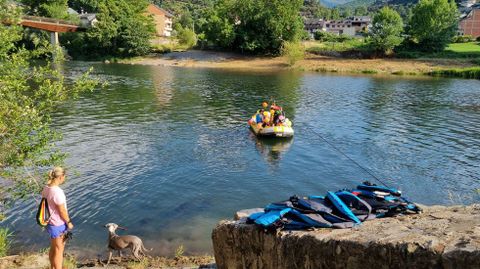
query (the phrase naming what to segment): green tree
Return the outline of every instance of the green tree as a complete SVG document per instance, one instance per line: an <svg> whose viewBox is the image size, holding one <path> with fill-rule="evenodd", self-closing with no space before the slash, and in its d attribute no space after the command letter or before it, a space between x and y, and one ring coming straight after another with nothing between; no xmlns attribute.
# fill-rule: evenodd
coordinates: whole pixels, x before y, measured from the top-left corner
<svg viewBox="0 0 480 269"><path fill-rule="evenodd" d="M302 14L307 17L314 18L328 18L330 14L330 10L326 7L321 4L318 0L304 0L304 3L301 9Z"/></svg>
<svg viewBox="0 0 480 269"><path fill-rule="evenodd" d="M339 20L341 18L340 13L340 12L337 8L333 8L332 10L331 8L330 19L335 20Z"/></svg>
<svg viewBox="0 0 480 269"><path fill-rule="evenodd" d="M368 15L368 10L366 6L359 6L355 8L354 13L355 16L364 16Z"/></svg>
<svg viewBox="0 0 480 269"><path fill-rule="evenodd" d="M50 62L47 57L46 64L39 66L29 66L34 58L47 52L52 53L52 48L48 47L48 43L40 44L35 50L27 50L22 47L18 46L22 36L22 29L17 24L21 15L18 9L8 4L6 0L0 0L0 22L11 22L10 26L0 25L0 177L3 183L0 189L0 199L3 203L7 197L14 200L37 192L42 184L43 172L45 168L61 162L63 155L55 148L54 141L59 138L59 134L50 128L51 114L55 109L67 99L77 96L80 92L92 89L96 86L96 82L89 79L85 75L76 80L73 84L67 84L61 72L54 68L54 64L60 64L60 57L56 57L56 62Z"/></svg>
<svg viewBox="0 0 480 269"><path fill-rule="evenodd" d="M393 10L388 7L383 7L374 17L372 22L372 26L369 33L370 41L373 47L378 51L388 54L397 46L404 40L401 36L403 29L403 22L401 16L397 12Z"/></svg>
<svg viewBox="0 0 480 269"><path fill-rule="evenodd" d="M67 12L68 6L68 0L23 0L22 2L27 6L30 14L35 15L54 18L63 19L67 19L69 16Z"/></svg>
<svg viewBox="0 0 480 269"><path fill-rule="evenodd" d="M133 2L126 0L101 0L96 3L97 7L96 11L98 22L83 35L76 34L71 41L66 43L67 49L71 52L79 54L88 52L90 56L129 56L144 55L150 51L150 41L154 34L155 30L152 18L145 14L146 9L148 4L148 0L141 0Z"/></svg>
<svg viewBox="0 0 480 269"><path fill-rule="evenodd" d="M228 17L224 15L226 11L222 10L221 7L216 7L218 8L205 13L206 20L201 23L200 27L207 43L210 43L223 48L229 49L233 49L233 43L235 40L235 35L234 22Z"/></svg>
<svg viewBox="0 0 480 269"><path fill-rule="evenodd" d="M350 7L346 7L343 9L342 16L343 18L347 18L353 16L353 12L351 8Z"/></svg>
<svg viewBox="0 0 480 269"><path fill-rule="evenodd" d="M409 23L408 32L411 37L413 42L417 44L421 49L426 51L428 50L439 51L443 50L456 34L459 16L456 4L453 0L450 1L446 0L421 0L417 5L413 7L411 19Z"/></svg>
<svg viewBox="0 0 480 269"><path fill-rule="evenodd" d="M299 14L303 1L299 0L219 0L216 5L204 28L209 40L218 46L226 45L230 48L253 53L271 53L275 54L279 53L283 42L298 40L302 34L303 28L303 23ZM221 30L218 35L210 29L219 27ZM218 36L228 36L227 42L223 42Z"/></svg>

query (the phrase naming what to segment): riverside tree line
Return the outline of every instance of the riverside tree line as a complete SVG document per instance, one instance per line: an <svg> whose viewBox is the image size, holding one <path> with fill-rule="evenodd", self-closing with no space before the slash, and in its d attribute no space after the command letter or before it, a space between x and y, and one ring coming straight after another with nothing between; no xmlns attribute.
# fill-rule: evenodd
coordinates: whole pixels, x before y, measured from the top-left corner
<svg viewBox="0 0 480 269"><path fill-rule="evenodd" d="M316 0L194 0L187 1L153 0L154 3L175 13L174 33L180 42L190 47L195 45L226 50L257 54L279 54L285 42L298 42L306 38L301 15L307 13L313 16L334 19L350 15L364 15L370 12L364 7L359 7L350 12L322 7ZM145 12L147 6L150 2L146 0L133 1L121 0L23 0L24 10L27 14L65 19L74 19L67 12L68 6L78 10L97 14L98 23L84 33L69 33L61 36L61 42L74 57L127 56L145 55L151 51L150 41L155 33L153 21ZM422 0L410 10L401 14L389 7L385 7L374 13L372 29L366 36L371 49L384 53L390 53L399 45L416 50L443 50L456 34L459 16L455 2L447 0ZM45 33L28 29L22 40L29 47L46 37Z"/></svg>

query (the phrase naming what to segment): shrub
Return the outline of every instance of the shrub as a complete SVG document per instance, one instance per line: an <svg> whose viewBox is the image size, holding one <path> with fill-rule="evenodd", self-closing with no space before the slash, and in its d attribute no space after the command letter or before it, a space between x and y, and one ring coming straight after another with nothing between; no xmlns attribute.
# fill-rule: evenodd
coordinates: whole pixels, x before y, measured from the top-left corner
<svg viewBox="0 0 480 269"><path fill-rule="evenodd" d="M480 36L476 38L476 41L480 42Z"/></svg>
<svg viewBox="0 0 480 269"><path fill-rule="evenodd" d="M152 47L152 52L159 53L168 53L173 51L174 49L174 44L170 43L166 44L162 44L154 45Z"/></svg>
<svg viewBox="0 0 480 269"><path fill-rule="evenodd" d="M293 66L296 62L303 59L305 54L305 49L303 45L301 43L297 42L293 42L285 41L282 45L281 51L281 55L285 57L289 66Z"/></svg>
<svg viewBox="0 0 480 269"><path fill-rule="evenodd" d="M348 41L354 39L354 37L349 36L345 34L342 34L338 35L333 33L321 31L317 31L315 32L314 33L314 39L319 41L326 42L343 42Z"/></svg>
<svg viewBox="0 0 480 269"><path fill-rule="evenodd" d="M197 37L193 30L192 30L188 28L181 28L178 30L177 37L178 39L180 44L186 46L187 48L191 48L196 45L197 41Z"/></svg>
<svg viewBox="0 0 480 269"><path fill-rule="evenodd" d="M309 40L311 39L310 35L308 31L303 30L300 35L300 39L303 40Z"/></svg>
<svg viewBox="0 0 480 269"><path fill-rule="evenodd" d="M184 252L185 250L183 245L180 245L175 251L175 257L178 258L182 257L184 254Z"/></svg>
<svg viewBox="0 0 480 269"><path fill-rule="evenodd" d="M349 36L345 34L339 34L341 35L335 36L335 41L339 42L343 42L348 41L353 39L353 37L351 36Z"/></svg>
<svg viewBox="0 0 480 269"><path fill-rule="evenodd" d="M71 255L66 255L63 262L64 267L63 268L69 269L73 269L77 268L77 261L75 257Z"/></svg>
<svg viewBox="0 0 480 269"><path fill-rule="evenodd" d="M314 39L320 41L324 42L327 41L334 41L336 39L336 35L329 32L320 31L316 31L315 33L314 31Z"/></svg>
<svg viewBox="0 0 480 269"><path fill-rule="evenodd" d="M460 36L457 36L453 37L452 42L455 43L466 43L475 41L475 38L473 36L469 35L464 35Z"/></svg>

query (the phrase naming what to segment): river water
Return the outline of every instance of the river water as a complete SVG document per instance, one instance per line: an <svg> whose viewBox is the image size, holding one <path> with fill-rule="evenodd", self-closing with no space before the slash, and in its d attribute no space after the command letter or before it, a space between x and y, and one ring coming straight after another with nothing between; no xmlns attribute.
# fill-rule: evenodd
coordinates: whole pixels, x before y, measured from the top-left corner
<svg viewBox="0 0 480 269"><path fill-rule="evenodd" d="M105 90L83 95L80 99L61 108L54 118L54 125L65 137L57 144L68 153L67 163L70 171L64 188L76 228L70 248L90 256L102 254L106 248L107 231L102 226L110 221L129 228L128 232L142 237L147 248L154 248L153 254L170 255L182 244L187 254L212 253L210 232L219 220L232 217L235 211L246 208L262 207L271 202L287 199L291 195L321 195L330 190L352 187L364 180L378 181L327 144L322 137L390 186L399 188L413 201L428 205L479 202L480 196L476 191L480 186L480 80L358 76L285 72L256 72L108 64L93 64L97 75L110 84ZM294 122L295 136L292 140L258 140L247 128L246 121L264 99L271 98L283 106L288 117ZM30 201L18 204L10 210L6 223L16 234L16 250L37 250L48 246L47 235L41 233L34 221L35 205ZM66 65L66 72L74 76L87 69L92 63L73 62Z"/></svg>

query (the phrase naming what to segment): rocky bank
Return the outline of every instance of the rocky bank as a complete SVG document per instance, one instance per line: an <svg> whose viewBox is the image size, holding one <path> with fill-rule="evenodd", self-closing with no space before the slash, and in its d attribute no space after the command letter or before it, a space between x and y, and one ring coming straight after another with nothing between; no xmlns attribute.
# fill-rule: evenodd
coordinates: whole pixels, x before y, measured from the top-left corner
<svg viewBox="0 0 480 269"><path fill-rule="evenodd" d="M467 269L480 268L480 203L467 206L459 206L447 207L441 206L425 207L422 214L407 215L368 221L353 229L318 229L310 231L283 231L275 233L268 233L254 225L245 224L245 214L237 213L239 220L220 222L214 230L212 236L217 268L281 269L304 268L346 268L350 269L359 268L458 268Z"/></svg>

